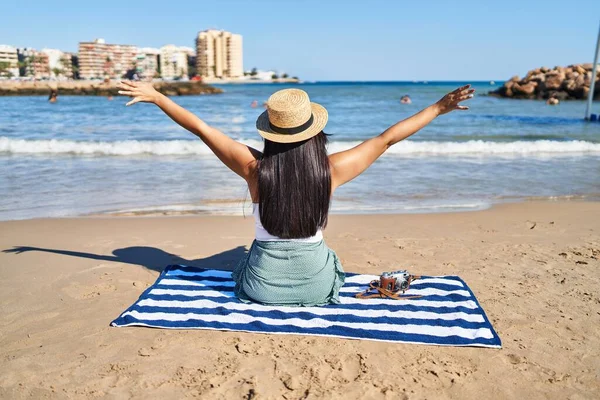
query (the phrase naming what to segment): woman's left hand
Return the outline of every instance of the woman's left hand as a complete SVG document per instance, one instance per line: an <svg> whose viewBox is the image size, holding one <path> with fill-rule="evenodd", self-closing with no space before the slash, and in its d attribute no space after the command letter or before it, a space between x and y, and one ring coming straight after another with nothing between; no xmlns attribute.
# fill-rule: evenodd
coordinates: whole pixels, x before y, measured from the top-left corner
<svg viewBox="0 0 600 400"><path fill-rule="evenodd" d="M467 106L459 105L460 102L467 100L473 97L473 93L475 92L475 89L470 89L471 85L468 84L453 91L447 94L434 105L439 116L440 115L445 114L451 111L456 110L467 110L470 108Z"/></svg>
<svg viewBox="0 0 600 400"><path fill-rule="evenodd" d="M123 81L118 84L119 89L124 89L118 91L119 94L128 96L134 98L125 105L127 106L134 104L138 102L143 102L156 103L157 100L160 94L159 92L155 90L151 82L133 82Z"/></svg>

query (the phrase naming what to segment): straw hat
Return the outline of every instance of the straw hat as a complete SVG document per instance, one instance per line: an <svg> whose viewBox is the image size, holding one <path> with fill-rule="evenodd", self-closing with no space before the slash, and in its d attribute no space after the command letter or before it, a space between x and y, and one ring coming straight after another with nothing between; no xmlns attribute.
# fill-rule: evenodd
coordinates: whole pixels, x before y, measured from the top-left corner
<svg viewBox="0 0 600 400"><path fill-rule="evenodd" d="M267 101L267 110L259 116L256 123L256 127L260 135L266 139L274 142L285 143L293 143L306 140L316 135L324 129L328 119L328 114L326 109L322 106L316 103L311 103L308 95L305 91L297 89L286 89L275 92Z"/></svg>

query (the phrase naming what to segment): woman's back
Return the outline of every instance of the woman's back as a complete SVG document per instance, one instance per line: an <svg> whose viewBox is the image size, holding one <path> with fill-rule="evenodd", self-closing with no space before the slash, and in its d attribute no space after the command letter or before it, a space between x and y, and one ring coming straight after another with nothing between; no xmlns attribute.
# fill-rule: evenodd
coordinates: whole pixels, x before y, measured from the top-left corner
<svg viewBox="0 0 600 400"><path fill-rule="evenodd" d="M472 97L473 90L467 85L449 93L436 103L409 118L395 124L379 135L371 138L350 149L327 156L326 148L327 138L323 131L329 117L325 108L310 101L306 92L296 89L284 89L273 94L267 103L267 110L258 117L256 125L258 132L266 140L263 153L229 137L217 129L212 127L155 90L151 84L133 83L122 83L120 93L134 98L127 105L142 101L155 103L176 122L202 139L223 163L247 181L255 207L256 237L249 251L234 269L235 292L242 301L255 301L267 304L316 305L339 302L339 291L344 282L344 273L339 260L335 253L324 244L321 229L326 227L331 195L335 189L360 175L391 146L415 133L438 116L456 109L467 110L460 102Z"/></svg>
<svg viewBox="0 0 600 400"><path fill-rule="evenodd" d="M263 226L260 218L259 207L258 203L252 203L253 212L253 216L255 221L255 239L259 241L293 241L311 243L319 242L323 239L322 229L319 227L315 235L305 238L296 238L284 239L274 235L270 234Z"/></svg>

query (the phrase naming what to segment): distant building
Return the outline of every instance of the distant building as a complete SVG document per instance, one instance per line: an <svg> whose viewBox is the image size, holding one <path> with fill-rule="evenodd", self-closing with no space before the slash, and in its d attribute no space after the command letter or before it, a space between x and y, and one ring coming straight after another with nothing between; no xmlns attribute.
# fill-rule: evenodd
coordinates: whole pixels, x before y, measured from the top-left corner
<svg viewBox="0 0 600 400"><path fill-rule="evenodd" d="M136 66L136 71L139 76L145 79L150 79L154 78L158 75L159 67L159 58L160 50L155 48L139 48L137 51L135 64Z"/></svg>
<svg viewBox="0 0 600 400"><path fill-rule="evenodd" d="M67 57L70 57L71 62L73 79L80 79L79 68L79 62L78 53L73 53L67 52L69 53L65 53Z"/></svg>
<svg viewBox="0 0 600 400"><path fill-rule="evenodd" d="M102 39L97 39L92 42L80 42L78 58L79 62L79 74L82 79L111 78L120 78L126 74L128 70L133 69L137 51L135 46L130 45L108 44Z"/></svg>
<svg viewBox="0 0 600 400"><path fill-rule="evenodd" d="M171 79L187 77L188 73L188 60L189 50L193 51L193 49L184 47L179 47L171 44L161 47L160 52L160 71L162 79Z"/></svg>
<svg viewBox="0 0 600 400"><path fill-rule="evenodd" d="M33 58L37 53L36 49L30 48L17 48L17 52L19 68L19 77L34 77Z"/></svg>
<svg viewBox="0 0 600 400"><path fill-rule="evenodd" d="M26 77L38 79L48 79L51 77L51 73L48 54L36 50L32 48L19 48L17 49L19 65L19 75L22 77Z"/></svg>
<svg viewBox="0 0 600 400"><path fill-rule="evenodd" d="M63 62L67 71L68 71L67 65L70 65L70 75L65 75L73 79L80 79L79 72L78 53L64 52L63 55Z"/></svg>
<svg viewBox="0 0 600 400"><path fill-rule="evenodd" d="M17 49L11 46L5 45L0 45L0 76L11 77L19 77L18 56Z"/></svg>
<svg viewBox="0 0 600 400"><path fill-rule="evenodd" d="M69 78L73 78L72 58L71 54L63 52L57 49L42 49L40 53L47 55L48 64L50 75L57 78L62 77Z"/></svg>
<svg viewBox="0 0 600 400"><path fill-rule="evenodd" d="M238 78L243 76L243 63L242 36L238 34L234 34L230 32L214 30L206 30L199 33L196 40L197 54L197 70L199 75L206 78Z"/></svg>
<svg viewBox="0 0 600 400"><path fill-rule="evenodd" d="M196 51L195 49L190 47L182 46L181 49L182 49L186 52L187 56L188 72L187 71L188 77L192 77L198 75L197 72L196 63L197 58Z"/></svg>
<svg viewBox="0 0 600 400"><path fill-rule="evenodd" d="M265 71L259 70L256 70L252 71L246 71L245 75L250 77L251 80L258 80L269 81L273 79L273 75L278 75L276 71L271 70Z"/></svg>

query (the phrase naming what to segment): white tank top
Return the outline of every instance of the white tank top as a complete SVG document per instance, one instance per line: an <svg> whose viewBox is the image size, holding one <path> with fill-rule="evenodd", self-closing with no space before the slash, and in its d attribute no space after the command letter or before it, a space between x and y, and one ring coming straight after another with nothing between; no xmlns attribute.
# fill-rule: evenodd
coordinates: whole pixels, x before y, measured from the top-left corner
<svg viewBox="0 0 600 400"><path fill-rule="evenodd" d="M266 231L262 224L260 220L259 203L252 203L253 207L253 213L255 221L255 236L256 240L261 241L286 241L305 242L314 243L319 242L323 239L322 230L319 228L314 236L308 238L290 239L283 239L272 235Z"/></svg>

